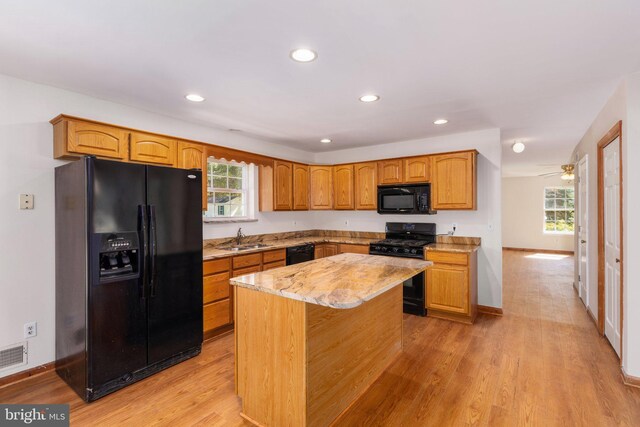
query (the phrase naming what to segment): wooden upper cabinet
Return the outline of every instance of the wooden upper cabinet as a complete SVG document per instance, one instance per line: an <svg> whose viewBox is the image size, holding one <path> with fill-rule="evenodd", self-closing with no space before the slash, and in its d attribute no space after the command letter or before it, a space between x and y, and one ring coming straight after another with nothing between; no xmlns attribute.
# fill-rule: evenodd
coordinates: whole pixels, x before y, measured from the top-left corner
<svg viewBox="0 0 640 427"><path fill-rule="evenodd" d="M293 164L290 162L274 161L273 176L274 188L274 192L273 196L274 200L274 210L292 210L293 195L292 190L293 181L292 177L293 173Z"/></svg>
<svg viewBox="0 0 640 427"><path fill-rule="evenodd" d="M176 166L177 160L177 140L156 135L137 132L132 132L130 140L130 160L138 162L171 166Z"/></svg>
<svg viewBox="0 0 640 427"><path fill-rule="evenodd" d="M293 210L309 210L309 166L295 163L293 165Z"/></svg>
<svg viewBox="0 0 640 427"><path fill-rule="evenodd" d="M398 184L403 182L403 159L394 159L392 160L385 160L377 162L378 168L378 183L381 185Z"/></svg>
<svg viewBox="0 0 640 427"><path fill-rule="evenodd" d="M127 150L129 135L128 131L120 128L96 123L72 120L62 118L61 120L54 122L54 157L59 158L72 156L73 154L80 155L93 155L105 158L124 160L127 158Z"/></svg>
<svg viewBox="0 0 640 427"><path fill-rule="evenodd" d="M353 163L348 165L339 165L333 167L334 206L334 209L339 210L353 210L355 206L354 199L354 167Z"/></svg>
<svg viewBox="0 0 640 427"><path fill-rule="evenodd" d="M368 162L366 163L359 163L354 165L355 187L355 208L358 210L377 210L377 185L378 181L377 174L378 169L376 162Z"/></svg>
<svg viewBox="0 0 640 427"><path fill-rule="evenodd" d="M431 160L430 156L423 156L419 157L415 157L404 159L404 182L409 183L419 183L430 182L431 178L430 174L431 168Z"/></svg>
<svg viewBox="0 0 640 427"><path fill-rule="evenodd" d="M431 186L432 196L432 208L435 210L474 210L477 208L476 197L476 167L477 151L469 151L467 152L462 152L438 155L432 156Z"/></svg>
<svg viewBox="0 0 640 427"><path fill-rule="evenodd" d="M201 169L203 172L206 171L206 146L199 144L191 143L183 141L178 141L177 167L185 169Z"/></svg>
<svg viewBox="0 0 640 427"><path fill-rule="evenodd" d="M202 172L202 210L208 210L207 191L207 165L206 146L199 144L182 141L178 141L177 160L177 167L185 169L200 169Z"/></svg>
<svg viewBox="0 0 640 427"><path fill-rule="evenodd" d="M332 170L332 166L309 166L310 184L310 209L315 210L329 210L333 208Z"/></svg>

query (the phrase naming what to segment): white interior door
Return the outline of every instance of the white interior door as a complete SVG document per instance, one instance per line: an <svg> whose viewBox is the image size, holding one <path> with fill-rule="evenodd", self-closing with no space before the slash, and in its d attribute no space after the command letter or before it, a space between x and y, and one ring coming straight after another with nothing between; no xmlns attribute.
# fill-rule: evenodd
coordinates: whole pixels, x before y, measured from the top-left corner
<svg viewBox="0 0 640 427"><path fill-rule="evenodd" d="M617 354L620 355L620 345L621 341L620 332L620 236L620 151L619 138L617 138L604 148L604 228L605 258L605 335L612 345Z"/></svg>
<svg viewBox="0 0 640 427"><path fill-rule="evenodd" d="M586 306L589 307L588 246L588 178L587 172L588 170L588 158L586 154L580 161L578 165L578 212L577 216L578 226L578 243L579 281L578 291L580 297Z"/></svg>

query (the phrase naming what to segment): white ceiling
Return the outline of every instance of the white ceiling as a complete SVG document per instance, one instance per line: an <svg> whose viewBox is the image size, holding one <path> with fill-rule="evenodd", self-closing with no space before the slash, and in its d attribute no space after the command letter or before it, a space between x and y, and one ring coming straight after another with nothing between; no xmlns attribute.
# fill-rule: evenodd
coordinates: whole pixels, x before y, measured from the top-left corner
<svg viewBox="0 0 640 427"><path fill-rule="evenodd" d="M3 0L0 4L0 73L64 88L192 121L227 128L236 128L263 139L314 152L377 144L494 127L502 128L505 175L539 174L567 161L571 151L623 76L640 69L640 1L540 0L534 1L402 0L214 0L114 0L99 2L76 0ZM308 45L320 54L317 60L308 64L293 63L288 56L291 48ZM517 157L508 148L515 138L527 143L526 151ZM362 104L357 97L369 91L381 95L379 103ZM193 91L208 98L203 104L191 104L182 97ZM440 128L431 123L441 116L451 121ZM332 145L319 144L322 137L333 138Z"/></svg>

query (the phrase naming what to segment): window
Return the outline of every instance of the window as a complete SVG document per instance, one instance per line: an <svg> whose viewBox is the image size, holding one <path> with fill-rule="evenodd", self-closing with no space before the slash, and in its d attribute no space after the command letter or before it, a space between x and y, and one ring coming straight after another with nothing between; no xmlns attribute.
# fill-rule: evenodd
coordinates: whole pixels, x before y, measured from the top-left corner
<svg viewBox="0 0 640 427"><path fill-rule="evenodd" d="M250 218L250 214L251 202L250 204L252 175L249 165L232 162L226 162L210 158L207 167L207 193L208 205L207 210L204 215L205 218L213 219L222 218L231 218L235 219L244 218Z"/></svg>
<svg viewBox="0 0 640 427"><path fill-rule="evenodd" d="M545 215L544 232L551 233L561 233L572 234L574 231L574 217L575 213L574 206L574 188L570 187L546 187L544 195L544 209Z"/></svg>

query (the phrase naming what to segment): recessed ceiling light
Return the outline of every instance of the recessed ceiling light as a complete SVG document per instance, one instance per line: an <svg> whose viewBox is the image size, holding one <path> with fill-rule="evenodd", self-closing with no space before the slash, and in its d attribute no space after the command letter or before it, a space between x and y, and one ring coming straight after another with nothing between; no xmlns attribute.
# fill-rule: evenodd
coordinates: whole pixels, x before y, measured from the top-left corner
<svg viewBox="0 0 640 427"><path fill-rule="evenodd" d="M317 58L317 54L315 51L305 48L301 48L290 51L290 55L291 59L295 61L304 63L313 61Z"/></svg>
<svg viewBox="0 0 640 427"><path fill-rule="evenodd" d="M446 119L438 119L433 122L436 125L442 125L448 123L448 120Z"/></svg>
<svg viewBox="0 0 640 427"><path fill-rule="evenodd" d="M332 140L328 138L324 138L319 141L322 143L327 144L332 142Z"/></svg>
<svg viewBox="0 0 640 427"><path fill-rule="evenodd" d="M363 102L372 102L377 101L381 98L377 95L372 94L368 94L360 97L359 100Z"/></svg>
<svg viewBox="0 0 640 427"><path fill-rule="evenodd" d="M188 94L184 97L188 100L194 102L201 102L205 100L205 98L197 94Z"/></svg>
<svg viewBox="0 0 640 427"><path fill-rule="evenodd" d="M514 144L512 146L512 150L516 153L522 153L525 149L525 144L521 142L517 141L519 142L514 142Z"/></svg>

